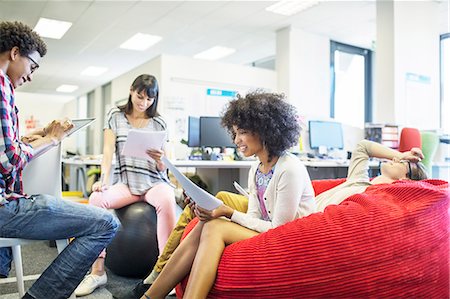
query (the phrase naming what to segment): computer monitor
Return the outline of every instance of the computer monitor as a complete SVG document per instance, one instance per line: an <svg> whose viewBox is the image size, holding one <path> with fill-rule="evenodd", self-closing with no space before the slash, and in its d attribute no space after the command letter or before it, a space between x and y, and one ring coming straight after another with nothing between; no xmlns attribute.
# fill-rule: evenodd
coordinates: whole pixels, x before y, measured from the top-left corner
<svg viewBox="0 0 450 299"><path fill-rule="evenodd" d="M200 145L200 119L197 117L188 116L188 146L191 147L199 147Z"/></svg>
<svg viewBox="0 0 450 299"><path fill-rule="evenodd" d="M200 147L236 147L232 140L232 138L224 127L221 126L221 117L200 117Z"/></svg>
<svg viewBox="0 0 450 299"><path fill-rule="evenodd" d="M327 149L343 149L343 132L341 123L328 121L318 121L309 121L309 137L310 145L311 149L319 149L319 147L323 146Z"/></svg>

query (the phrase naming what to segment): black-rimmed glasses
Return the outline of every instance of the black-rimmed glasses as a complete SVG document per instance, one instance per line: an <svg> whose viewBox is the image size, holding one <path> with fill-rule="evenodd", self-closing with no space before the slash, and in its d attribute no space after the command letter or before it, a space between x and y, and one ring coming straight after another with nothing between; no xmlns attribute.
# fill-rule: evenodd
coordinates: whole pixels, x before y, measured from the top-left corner
<svg viewBox="0 0 450 299"><path fill-rule="evenodd" d="M407 160L403 160L399 161L402 163L406 163L408 168L407 178L412 179L413 174L412 171L411 162Z"/></svg>
<svg viewBox="0 0 450 299"><path fill-rule="evenodd" d="M39 67L39 64L32 58L28 55L25 56L34 64L32 66L31 64L30 70L32 74L36 69L40 68Z"/></svg>
<svg viewBox="0 0 450 299"><path fill-rule="evenodd" d="M408 170L407 177L410 179L412 179L412 171L411 162L409 161L407 161L408 166Z"/></svg>

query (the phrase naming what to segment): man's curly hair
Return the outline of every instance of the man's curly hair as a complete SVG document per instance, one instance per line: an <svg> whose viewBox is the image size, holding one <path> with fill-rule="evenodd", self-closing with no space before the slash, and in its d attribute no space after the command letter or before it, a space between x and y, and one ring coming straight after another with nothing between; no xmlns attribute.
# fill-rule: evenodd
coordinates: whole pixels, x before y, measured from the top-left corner
<svg viewBox="0 0 450 299"><path fill-rule="evenodd" d="M236 98L230 102L222 116L222 124L229 132L234 140L235 134L233 130L233 126L246 130L258 135L269 154L269 159L273 157L279 156L285 151L298 142L301 130L298 121L296 108L290 104L286 102L283 94L271 93L256 91L248 94L244 97L238 94Z"/></svg>
<svg viewBox="0 0 450 299"><path fill-rule="evenodd" d="M14 21L16 22L2 21L0 24L0 53L2 53L11 50L14 46L19 48L20 55L25 56L30 54L35 51L39 52L40 56L42 57L47 53L47 48L45 43L37 33L33 31L30 27L20 22Z"/></svg>

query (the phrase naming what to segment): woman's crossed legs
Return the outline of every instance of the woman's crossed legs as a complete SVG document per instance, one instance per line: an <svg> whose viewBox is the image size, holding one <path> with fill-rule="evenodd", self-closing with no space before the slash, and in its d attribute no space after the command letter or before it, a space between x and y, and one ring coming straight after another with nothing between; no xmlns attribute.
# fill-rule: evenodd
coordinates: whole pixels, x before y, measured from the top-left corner
<svg viewBox="0 0 450 299"><path fill-rule="evenodd" d="M161 273L146 293L151 299L164 298L190 271L190 278L184 296L186 298L206 298L214 282L216 275L219 262L224 249L227 245L256 236L258 232L251 230L240 225L224 219L216 219L206 222L199 222L186 238L175 251L164 268Z"/></svg>

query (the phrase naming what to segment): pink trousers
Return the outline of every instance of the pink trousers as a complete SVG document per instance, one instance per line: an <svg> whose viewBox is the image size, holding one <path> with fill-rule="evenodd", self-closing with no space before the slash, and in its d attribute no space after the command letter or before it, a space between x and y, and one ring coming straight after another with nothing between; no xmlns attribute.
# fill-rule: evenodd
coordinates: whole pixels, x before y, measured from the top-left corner
<svg viewBox="0 0 450 299"><path fill-rule="evenodd" d="M159 251L161 254L172 230L175 226L176 222L175 198L173 188L165 183L160 183L154 186L145 194L140 196L131 194L129 187L121 183L110 186L107 190L100 192L93 192L89 198L89 204L106 209L117 209L136 202L145 201L155 208L157 216L157 235ZM105 250L98 256L104 258L106 254Z"/></svg>

